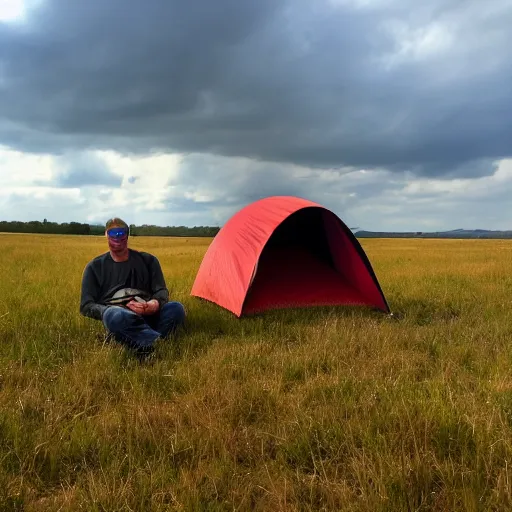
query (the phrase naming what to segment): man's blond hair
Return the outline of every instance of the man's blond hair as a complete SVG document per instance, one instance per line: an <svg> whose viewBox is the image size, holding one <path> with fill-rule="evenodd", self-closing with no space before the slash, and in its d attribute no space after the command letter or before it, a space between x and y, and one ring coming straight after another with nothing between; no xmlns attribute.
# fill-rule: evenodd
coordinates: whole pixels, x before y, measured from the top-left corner
<svg viewBox="0 0 512 512"><path fill-rule="evenodd" d="M113 217L106 222L106 230L107 230L113 227L123 227L127 229L129 229L128 225L125 221L118 217Z"/></svg>

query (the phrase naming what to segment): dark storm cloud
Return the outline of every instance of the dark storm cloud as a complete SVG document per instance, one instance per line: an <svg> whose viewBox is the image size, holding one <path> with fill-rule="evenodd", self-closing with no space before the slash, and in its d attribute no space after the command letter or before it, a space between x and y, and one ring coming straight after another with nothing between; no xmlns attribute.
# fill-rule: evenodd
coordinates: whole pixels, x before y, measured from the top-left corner
<svg viewBox="0 0 512 512"><path fill-rule="evenodd" d="M122 178L118 175L112 172L104 161L92 154L88 153L79 153L58 158L56 164L59 170L57 175L52 184L56 187L69 188L100 185L114 187L119 187L122 183Z"/></svg>
<svg viewBox="0 0 512 512"><path fill-rule="evenodd" d="M306 195L308 187L311 188L311 183L304 181L292 166L283 166L258 162L231 160L205 155L188 155L182 159L178 174L170 184L178 187L179 196L196 197L196 204L203 204L212 207L234 204L239 205L246 204L270 195L293 195L297 196ZM178 200L173 196L171 202Z"/></svg>
<svg viewBox="0 0 512 512"><path fill-rule="evenodd" d="M351 225L357 221L351 212L352 208L358 201L381 195L385 191L397 190L403 187L403 180L394 184L389 178L389 174L382 172L371 173L351 172L349 168L340 171L330 170L310 170L291 165L281 165L273 163L253 162L243 159L228 159L206 155L188 155L182 159L177 173L169 182L164 201L167 212L204 214L204 218L213 217L215 222L222 224L237 211L253 201L273 195L292 195L315 201L333 210ZM393 175L396 180L401 175L397 174Z"/></svg>
<svg viewBox="0 0 512 512"><path fill-rule="evenodd" d="M24 28L0 24L0 142L27 151L58 152L65 148L105 148L127 152L170 151L209 153L321 167L353 166L385 168L431 176L479 176L493 173L493 162L512 154L512 62L507 54L512 45L510 0L428 1L413 9L407 0L390 1L386 8L358 8L354 2L280 0L156 1L71 2L62 0L45 0ZM403 43L419 38L424 27L431 28L430 47ZM249 186L265 186L265 180Z"/></svg>

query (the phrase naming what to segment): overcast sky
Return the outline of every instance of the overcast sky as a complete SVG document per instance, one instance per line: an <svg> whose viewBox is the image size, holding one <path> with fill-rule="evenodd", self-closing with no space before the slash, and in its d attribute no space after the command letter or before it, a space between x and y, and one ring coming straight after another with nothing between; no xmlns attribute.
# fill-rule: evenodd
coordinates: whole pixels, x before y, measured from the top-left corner
<svg viewBox="0 0 512 512"><path fill-rule="evenodd" d="M129 223L171 225L221 225L239 208L259 198L279 194L302 196L328 206L352 227L374 230L435 230L465 228L512 229L512 15L511 0L237 0L89 0L83 3L66 0L0 0L0 219L103 222L112 215L122 215Z"/></svg>

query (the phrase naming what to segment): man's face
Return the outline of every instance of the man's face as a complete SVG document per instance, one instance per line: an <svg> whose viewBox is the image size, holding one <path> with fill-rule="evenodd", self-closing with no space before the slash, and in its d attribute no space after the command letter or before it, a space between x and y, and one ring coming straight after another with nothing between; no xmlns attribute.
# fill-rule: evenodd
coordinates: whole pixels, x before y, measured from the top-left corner
<svg viewBox="0 0 512 512"><path fill-rule="evenodd" d="M111 251L116 252L123 252L127 248L128 238L128 232L127 228L123 227L110 227L106 232L109 247Z"/></svg>

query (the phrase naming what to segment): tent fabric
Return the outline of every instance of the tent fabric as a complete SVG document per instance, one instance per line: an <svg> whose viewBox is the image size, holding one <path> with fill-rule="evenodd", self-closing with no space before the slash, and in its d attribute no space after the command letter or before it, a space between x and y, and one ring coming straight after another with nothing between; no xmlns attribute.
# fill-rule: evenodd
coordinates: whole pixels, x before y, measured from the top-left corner
<svg viewBox="0 0 512 512"><path fill-rule="evenodd" d="M191 295L213 302L239 316L255 313L277 308L304 307L319 305L355 305L368 306L389 312L389 308L367 256L351 231L334 213L320 205L309 200L290 196L275 196L258 200L246 206L228 220L213 240L203 258L191 291Z"/></svg>

